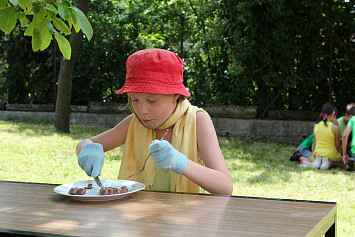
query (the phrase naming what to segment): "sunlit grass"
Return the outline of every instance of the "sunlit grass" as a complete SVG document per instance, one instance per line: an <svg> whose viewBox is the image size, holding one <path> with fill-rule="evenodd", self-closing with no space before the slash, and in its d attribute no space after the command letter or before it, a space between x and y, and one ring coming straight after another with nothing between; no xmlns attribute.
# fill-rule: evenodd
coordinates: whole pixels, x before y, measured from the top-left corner
<svg viewBox="0 0 355 237"><path fill-rule="evenodd" d="M88 176L82 171L78 165L76 156L74 152L74 148L79 141L106 130L108 128L99 128L79 126L73 126L70 134L61 134L55 132L53 125L2 121L0 121L0 147L1 151L0 158L0 180L24 181L50 183L66 183L78 180L87 180ZM117 179L120 162L121 149L119 148L106 153L105 163L103 168L102 175L103 179Z"/></svg>
<svg viewBox="0 0 355 237"><path fill-rule="evenodd" d="M338 214L338 236L353 236L353 221L355 217L355 177L354 173L339 169L335 169L324 171L298 167L295 163L288 161L296 146L269 140L256 140L244 137L219 137L221 147L234 181L234 195L290 199L325 201L337 202ZM10 121L0 121L0 180L25 181L30 182L53 183L59 184L91 179L80 168L77 163L77 158L73 150L79 141L107 130L107 128L102 128L82 126L71 126L71 134L65 134L57 133L51 123L29 123ZM105 162L102 173L102 179L116 179L118 174L122 155L122 149L118 148L105 154Z"/></svg>
<svg viewBox="0 0 355 237"><path fill-rule="evenodd" d="M354 236L353 227L353 221L355 217L355 177L354 172L338 169L324 170L312 170L308 168L298 167L294 162L290 162L289 158L296 148L295 146L273 141L254 140L249 138L224 138L220 137L220 143L221 147L234 181L234 195L243 196L253 196L273 198L324 201L337 202L338 214L338 236Z"/></svg>

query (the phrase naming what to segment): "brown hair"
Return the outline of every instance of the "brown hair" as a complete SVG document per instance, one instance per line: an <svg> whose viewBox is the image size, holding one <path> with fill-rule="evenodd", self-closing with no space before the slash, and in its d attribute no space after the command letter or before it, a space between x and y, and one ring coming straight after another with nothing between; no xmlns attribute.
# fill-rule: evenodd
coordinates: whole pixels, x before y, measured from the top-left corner
<svg viewBox="0 0 355 237"><path fill-rule="evenodd" d="M128 100L127 103L126 108L130 108L131 112L134 113L133 107L132 104L131 97L129 93L127 93ZM181 102L187 98L186 96L180 95L179 94L179 98L177 100L177 104Z"/></svg>
<svg viewBox="0 0 355 237"><path fill-rule="evenodd" d="M336 115L338 111L337 110L336 106L331 103L328 102L323 105L322 108L321 112L317 120L316 119L316 124L317 124L322 121L324 122L325 126L327 126L327 121L328 121L327 117L332 114L334 114Z"/></svg>
<svg viewBox="0 0 355 237"><path fill-rule="evenodd" d="M349 110L348 114L351 115L355 115L355 103L354 106L352 106Z"/></svg>
<svg viewBox="0 0 355 237"><path fill-rule="evenodd" d="M349 114L350 115L355 115L354 109L355 107L355 103L351 103L347 105L346 108L345 113ZM351 112L352 111L354 112Z"/></svg>

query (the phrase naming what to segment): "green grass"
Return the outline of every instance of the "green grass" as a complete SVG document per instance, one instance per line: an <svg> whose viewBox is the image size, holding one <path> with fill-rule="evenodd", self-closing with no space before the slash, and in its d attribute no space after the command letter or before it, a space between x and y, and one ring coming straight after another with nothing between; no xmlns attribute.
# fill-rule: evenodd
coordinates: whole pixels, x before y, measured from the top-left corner
<svg viewBox="0 0 355 237"><path fill-rule="evenodd" d="M325 201L337 202L338 214L338 236L354 236L353 223L355 216L355 173L339 169L335 169L324 171L298 167L295 163L288 161L297 146L268 140L256 140L248 138L234 137L219 137L220 144L234 181L234 195L290 199ZM23 181L29 182L52 183L60 184L89 179L85 172L81 170L77 163L77 158L74 153L74 148L79 141L104 131L108 128L102 128L82 126L71 126L71 134L63 134L55 132L53 124L48 122L32 122L0 121L0 180ZM102 179L117 179L122 153L122 149L118 148L105 154L105 162L102 173Z"/></svg>

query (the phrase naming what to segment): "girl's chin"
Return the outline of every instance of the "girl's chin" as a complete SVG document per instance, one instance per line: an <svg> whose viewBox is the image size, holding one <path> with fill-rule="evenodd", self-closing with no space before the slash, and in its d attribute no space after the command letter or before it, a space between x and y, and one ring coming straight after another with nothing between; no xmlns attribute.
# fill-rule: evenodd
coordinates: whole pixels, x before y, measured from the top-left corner
<svg viewBox="0 0 355 237"><path fill-rule="evenodd" d="M145 127L150 129L154 129L153 130L157 128L155 127L144 124Z"/></svg>
<svg viewBox="0 0 355 237"><path fill-rule="evenodd" d="M145 122L141 120L141 123L146 127L150 129L155 129L159 127L160 126L155 126L154 124L147 122Z"/></svg>

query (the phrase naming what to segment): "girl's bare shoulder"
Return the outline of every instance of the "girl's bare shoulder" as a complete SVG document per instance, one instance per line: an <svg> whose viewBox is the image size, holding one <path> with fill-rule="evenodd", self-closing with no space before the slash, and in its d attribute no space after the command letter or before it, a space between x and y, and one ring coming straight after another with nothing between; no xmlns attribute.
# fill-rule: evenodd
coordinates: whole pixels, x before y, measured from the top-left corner
<svg viewBox="0 0 355 237"><path fill-rule="evenodd" d="M208 113L202 111L198 111L196 114L196 120L197 126L206 125L206 123L209 124L213 123L212 122L211 118Z"/></svg>

